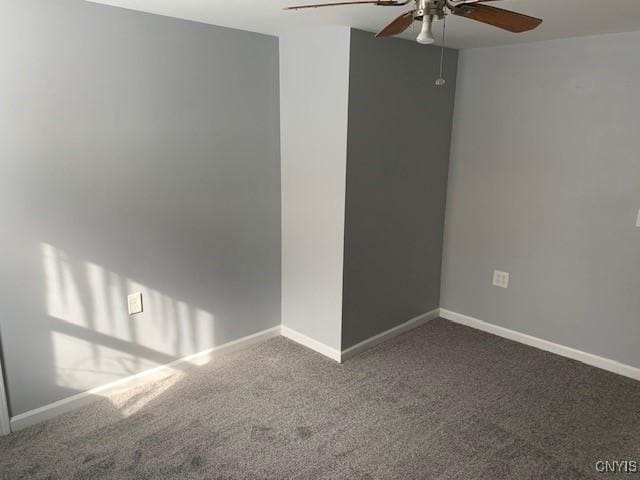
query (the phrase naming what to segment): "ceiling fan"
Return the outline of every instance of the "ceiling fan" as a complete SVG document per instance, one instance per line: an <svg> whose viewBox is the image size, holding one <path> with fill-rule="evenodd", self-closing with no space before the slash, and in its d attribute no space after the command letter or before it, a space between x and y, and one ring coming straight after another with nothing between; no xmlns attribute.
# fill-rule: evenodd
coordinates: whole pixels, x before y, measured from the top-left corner
<svg viewBox="0 0 640 480"><path fill-rule="evenodd" d="M414 21L422 21L422 27L416 41L422 44L434 44L432 29L433 20L444 20L446 15L450 14L467 18L515 33L520 33L535 29L542 23L541 19L484 4L495 0L354 0L340 2L293 6L285 8L285 10L296 10L312 8L366 4L381 6L396 7L411 4L412 9L403 13L393 20L377 33L375 37L388 37L398 35L410 27Z"/></svg>

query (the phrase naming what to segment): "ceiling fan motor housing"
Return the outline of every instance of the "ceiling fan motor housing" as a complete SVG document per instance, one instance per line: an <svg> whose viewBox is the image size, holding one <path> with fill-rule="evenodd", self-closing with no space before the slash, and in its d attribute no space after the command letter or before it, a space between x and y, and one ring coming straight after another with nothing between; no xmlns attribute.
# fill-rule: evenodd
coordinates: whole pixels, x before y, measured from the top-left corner
<svg viewBox="0 0 640 480"><path fill-rule="evenodd" d="M419 21L423 20L424 15L430 16L434 19L442 20L446 14L445 10L446 4L446 0L416 0L417 7L414 13L414 18Z"/></svg>

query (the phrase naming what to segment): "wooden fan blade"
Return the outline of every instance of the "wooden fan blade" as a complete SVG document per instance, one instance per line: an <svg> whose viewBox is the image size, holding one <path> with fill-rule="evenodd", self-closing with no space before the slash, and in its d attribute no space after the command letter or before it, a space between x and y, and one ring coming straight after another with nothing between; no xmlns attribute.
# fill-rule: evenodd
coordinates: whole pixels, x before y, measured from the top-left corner
<svg viewBox="0 0 640 480"><path fill-rule="evenodd" d="M478 21L487 24L515 33L520 33L535 29L542 23L542 19L540 19L519 13L487 5L476 3L471 4L464 4L457 7L453 10L453 14Z"/></svg>
<svg viewBox="0 0 640 480"><path fill-rule="evenodd" d="M412 10L404 13L392 21L388 24L374 36L378 37L387 37L397 35L405 31L413 23L415 11Z"/></svg>
<svg viewBox="0 0 640 480"><path fill-rule="evenodd" d="M293 6L282 8L285 10L294 10L325 7L340 6L350 5L371 4L381 6L390 6L403 5L408 2L400 2L393 0L357 0L355 1L335 2L331 3L327 3L304 5Z"/></svg>

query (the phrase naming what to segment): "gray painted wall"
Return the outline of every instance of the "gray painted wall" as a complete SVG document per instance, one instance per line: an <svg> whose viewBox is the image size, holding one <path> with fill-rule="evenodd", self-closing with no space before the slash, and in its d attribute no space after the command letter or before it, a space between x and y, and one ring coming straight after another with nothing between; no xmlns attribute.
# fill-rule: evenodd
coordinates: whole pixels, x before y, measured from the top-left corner
<svg viewBox="0 0 640 480"><path fill-rule="evenodd" d="M336 350L340 350L343 258L345 172L346 165L349 63L349 27L325 27L284 35L280 39L282 169L282 324Z"/></svg>
<svg viewBox="0 0 640 480"><path fill-rule="evenodd" d="M280 324L280 199L278 49L277 38L144 14L75 0L2 0L0 7L0 220L3 229L0 262L0 327L13 416L84 390ZM146 313L130 318L126 314L126 293L139 290L143 291Z"/></svg>
<svg viewBox="0 0 640 480"><path fill-rule="evenodd" d="M640 90L640 57L638 53L640 33L621 34L464 51L461 55L447 211L442 306L504 327L640 367L640 269L640 228L635 227L640 201ZM511 273L509 290L492 287L492 273L495 268Z"/></svg>
<svg viewBox="0 0 640 480"><path fill-rule="evenodd" d="M456 81L457 51L447 49L445 57L447 87L438 88L433 84L439 73L440 49L398 39L376 39L370 33L352 30L351 41L345 237L342 348L346 348L439 306L443 230L452 117Z"/></svg>

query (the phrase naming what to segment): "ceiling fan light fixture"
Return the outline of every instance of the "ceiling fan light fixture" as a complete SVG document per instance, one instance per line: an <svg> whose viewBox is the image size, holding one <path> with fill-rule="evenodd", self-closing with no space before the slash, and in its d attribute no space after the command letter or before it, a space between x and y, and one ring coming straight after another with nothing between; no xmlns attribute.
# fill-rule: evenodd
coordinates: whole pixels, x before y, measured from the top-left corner
<svg viewBox="0 0 640 480"><path fill-rule="evenodd" d="M514 33L522 33L535 29L542 23L542 19L485 4L497 0L346 0L334 1L329 3L309 4L286 7L285 10L295 10L311 8L332 7L350 5L361 5L365 4L389 7L397 7L411 4L413 8L394 19L375 35L378 38L390 37L398 35L404 32L416 21L422 21L422 26L420 33L416 39L418 43L428 45L435 43L432 31L432 24L434 19L442 20L449 14L465 18L489 25Z"/></svg>
<svg viewBox="0 0 640 480"><path fill-rule="evenodd" d="M435 41L432 30L433 16L431 15L424 15L422 23L422 27L420 32L416 40L419 44L428 45L433 44Z"/></svg>

